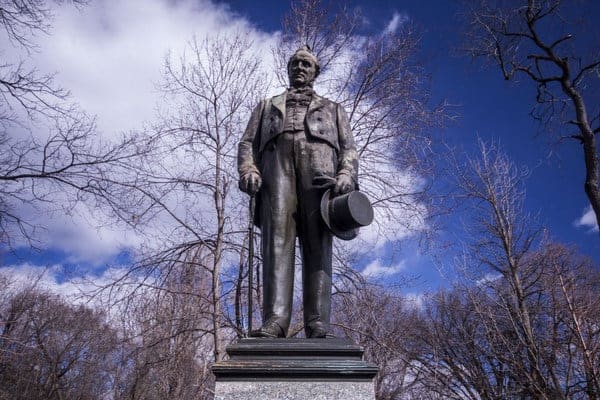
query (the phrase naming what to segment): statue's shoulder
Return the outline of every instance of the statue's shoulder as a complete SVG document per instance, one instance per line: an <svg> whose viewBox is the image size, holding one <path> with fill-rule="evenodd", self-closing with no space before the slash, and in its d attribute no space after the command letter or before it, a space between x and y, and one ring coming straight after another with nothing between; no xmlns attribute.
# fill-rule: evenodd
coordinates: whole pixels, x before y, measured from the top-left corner
<svg viewBox="0 0 600 400"><path fill-rule="evenodd" d="M268 98L264 100L265 103L270 102L274 102L276 103L281 101L286 98L287 90L281 93L274 96Z"/></svg>
<svg viewBox="0 0 600 400"><path fill-rule="evenodd" d="M336 109L339 105L340 104L326 97L318 95L319 94L314 93L313 96L313 101L325 106L336 107Z"/></svg>
<svg viewBox="0 0 600 400"><path fill-rule="evenodd" d="M267 110L271 110L272 106L281 110L285 105L286 93L288 92L284 92L280 94L263 100L262 102L263 106L263 109Z"/></svg>

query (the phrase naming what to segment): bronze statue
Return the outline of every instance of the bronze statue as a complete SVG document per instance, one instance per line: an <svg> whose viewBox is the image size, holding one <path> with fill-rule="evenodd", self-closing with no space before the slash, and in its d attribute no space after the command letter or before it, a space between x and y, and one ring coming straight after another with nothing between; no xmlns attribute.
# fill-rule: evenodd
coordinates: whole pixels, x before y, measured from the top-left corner
<svg viewBox="0 0 600 400"><path fill-rule="evenodd" d="M308 46L303 46L291 57L287 65L290 87L283 94L262 101L254 110L239 145L238 156L239 186L241 190L256 197L255 225L260 226L262 237L263 277L263 324L260 329L250 332L251 337L286 337L291 320L296 236L298 237L302 254L304 325L307 338L324 338L330 332L330 319L332 276L332 235L348 240L356 236L356 227L368 224L372 218L372 210L363 197L351 195L357 187L358 156L346 113L340 105L313 92L313 82L319 74L319 62ZM332 222L334 209L339 210L341 224Z"/></svg>

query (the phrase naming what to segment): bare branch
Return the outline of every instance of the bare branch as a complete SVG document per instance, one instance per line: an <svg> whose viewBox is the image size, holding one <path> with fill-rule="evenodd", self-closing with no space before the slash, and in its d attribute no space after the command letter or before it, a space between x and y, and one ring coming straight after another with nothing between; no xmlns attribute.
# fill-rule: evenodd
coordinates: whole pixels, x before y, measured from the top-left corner
<svg viewBox="0 0 600 400"><path fill-rule="evenodd" d="M532 115L541 122L543 128L547 130L557 123L570 123L575 117L579 133L562 137L572 137L582 144L582 157L585 163L585 191L595 213L598 225L600 222L600 164L595 134L588 116L589 108L586 99L591 92L586 87L590 85L598 86L598 79L583 85L584 77L591 76L590 72L598 70L600 63L596 49L584 47L585 43L577 42L575 33L561 34L559 29L547 31L546 26L564 27L574 32L580 27L567 20L574 13L566 4L559 0L525 1L521 7L511 6L499 1L480 1L473 9L471 15L471 29L468 33L469 40L472 44L467 48L472 55L490 58L496 61L505 79L512 79L515 73L524 74L536 85L536 106Z"/></svg>

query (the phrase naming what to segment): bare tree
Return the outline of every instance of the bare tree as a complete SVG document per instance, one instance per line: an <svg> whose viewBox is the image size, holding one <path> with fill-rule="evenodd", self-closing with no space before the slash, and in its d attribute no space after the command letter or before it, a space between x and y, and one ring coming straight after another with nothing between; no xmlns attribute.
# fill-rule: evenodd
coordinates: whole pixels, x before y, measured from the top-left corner
<svg viewBox="0 0 600 400"><path fill-rule="evenodd" d="M149 240L126 278L132 278L134 291L146 287L166 292L160 296L191 297L189 301L178 300L178 304L187 304L193 300L201 299L202 312L194 315L202 318L203 325L209 318L213 360L220 360L223 355L223 345L243 328L231 326L233 319L228 316L233 307L235 289L243 275L229 266L236 265L242 254L241 266L245 264L242 246L246 232L246 200L237 189L237 173L235 156L239 135L245 125L252 106L266 85L263 81L260 59L244 32L232 36L218 35L190 41L184 53L179 58L168 55L165 61L164 78L160 85L166 100L160 111L159 122L149 129L142 142L152 142L152 152L141 158L135 184L123 189L129 191L128 198L140 199L138 203L123 212ZM168 285L171 275L178 275L182 268L195 268L197 274L210 276L209 284L193 290ZM129 282L124 276L116 285ZM165 332L171 332L171 328L165 327ZM170 333L163 339L171 338Z"/></svg>
<svg viewBox="0 0 600 400"><path fill-rule="evenodd" d="M337 312L334 317L333 324L339 336L349 338L354 342L362 346L365 350L365 359L377 365L379 371L375 379L375 395L378 400L390 400L412 398L420 390L420 381L413 366L407 346L407 338L415 334L412 332L418 317L418 309L408 300L392 289L368 284L357 288L350 286L346 292L339 292L334 298Z"/></svg>
<svg viewBox="0 0 600 400"><path fill-rule="evenodd" d="M211 285L199 293L190 293L182 289L178 294L208 301L209 308L203 310L210 315L213 358L219 360L223 355L223 343L244 332L242 303L247 269L246 233L247 213L246 199L238 191L235 164L235 148L252 108L270 87L262 78L259 60L265 57L255 54L245 38L218 37L193 40L180 60L169 56L165 64L165 77L160 86L167 100L156 124L148 135L155 151L141 161L138 178L131 190L132 196L140 200L130 212L130 218L150 240L136 264L119 284L128 282L141 294L147 287L167 292L167 278L187 263L211 276ZM363 153L364 190L373 195L377 209L388 219L379 221L382 229L406 213L406 219L424 218L425 210L417 201L422 189L414 160L420 160L431 140L421 136L423 124L429 126L437 122L442 110L428 111L426 90L420 86L422 70L411 60L416 51L417 38L409 30L374 37L366 47L356 48L352 30L341 37L348 15L342 14L335 27L329 27L327 19L321 19L310 35L325 33L329 41L311 42L325 67L322 83L353 115L352 123ZM300 23L301 14L310 12L304 5L325 16L321 2L301 2L295 4L288 20ZM346 268L343 275L348 281L360 282L362 277ZM339 252L338 265L351 266L352 259ZM343 60L347 55L368 54L347 65ZM407 221L398 230L421 229ZM293 45L286 39L280 49ZM287 63L288 53L282 50L281 55ZM400 177L398 171L407 172Z"/></svg>
<svg viewBox="0 0 600 400"><path fill-rule="evenodd" d="M0 365L0 399L55 399L59 400L96 398L110 392L116 357L117 339L115 330L106 323L104 313L81 306L70 305L56 296L45 293L32 286L16 292L6 303L1 304Z"/></svg>
<svg viewBox="0 0 600 400"><path fill-rule="evenodd" d="M423 319L418 322L417 336L410 339L417 362L413 364L419 372L422 385L445 398L492 399L533 398L564 399L578 398L598 399L598 353L599 333L597 329L598 318L589 314L591 308L598 306L598 274L590 260L580 257L573 250L557 244L548 243L539 250L531 252L521 269L525 276L523 283L526 288L526 301L535 341L529 342L525 337L522 318L516 309L514 288L502 277L484 279L475 285L458 285L449 290L438 292L427 299Z"/></svg>
<svg viewBox="0 0 600 400"><path fill-rule="evenodd" d="M431 393L443 398L458 399L511 399L514 393L510 387L511 383L507 378L508 374L501 362L495 362L488 346L487 338L482 332L485 323L473 311L472 304L465 299L475 299L475 295L467 298L458 290L448 292L442 290L425 299L425 308L415 330L417 336L411 336L408 340L412 342L413 359L418 360L413 364L422 385ZM481 297L480 301L484 301L486 297Z"/></svg>
<svg viewBox="0 0 600 400"><path fill-rule="evenodd" d="M552 317L553 325L559 327L557 337L564 369L562 375L567 399L585 396L590 399L600 399L600 330L598 326L599 320L596 311L600 305L600 275L590 259L578 255L574 249L551 243L543 247L534 260L546 272L543 277L543 285L546 291L549 305L546 309Z"/></svg>
<svg viewBox="0 0 600 400"><path fill-rule="evenodd" d="M118 378L119 383L115 389L115 397L125 399L160 399L167 398L188 399L211 398L213 379L208 366L213 359L212 299L210 295L211 277L207 271L198 267L194 262L175 265L162 282L155 287L146 286L144 290L140 290L121 312L122 316L117 323L122 328L122 335L125 339L123 347L127 367Z"/></svg>
<svg viewBox="0 0 600 400"><path fill-rule="evenodd" d="M147 147L138 141L138 137L130 135L115 143L103 141L97 138L93 121L80 113L78 117L58 118L54 130L41 140L31 136L22 139L11 137L7 134L0 136L0 145L3 149L0 161L0 240L3 245L12 248L13 244L21 244L24 239L32 246L39 245L38 231L45 228L35 218L41 212L50 210L70 213L76 205L83 204L95 209L101 206L109 214L114 213L123 217L121 198L122 188L132 184L128 179L135 180L135 159L147 151Z"/></svg>
<svg viewBox="0 0 600 400"><path fill-rule="evenodd" d="M469 161L469 167L457 170L459 184L468 198L472 199L473 211L476 216L472 225L474 229L474 241L470 248L473 259L483 266L500 275L506 283L507 293L503 297L504 303L514 328L513 332L523 347L526 354L526 363L523 369L531 394L543 398L552 398L550 386L542 369L542 354L535 337L535 322L532 317L531 305L528 301L531 287L529 279L534 279L541 272L535 268L529 268L525 260L538 236L537 227L522 210L524 198L524 180L526 173L515 166L496 147L480 143L480 158Z"/></svg>
<svg viewBox="0 0 600 400"><path fill-rule="evenodd" d="M505 79L510 80L523 76L533 82L537 90L535 107L532 114L546 129L556 122L572 127L573 132L567 131L564 137L572 138L582 145L585 176L584 188L596 217L596 221L600 226L600 162L596 137L600 129L600 110L595 99L598 92L600 72L600 54L598 50L598 31L593 37L589 30L597 27L590 19L589 24L581 24L589 15L585 16L585 2L577 5L559 0L524 0L517 5L508 1L477 1L471 11L467 50L474 56L491 59L498 65Z"/></svg>
<svg viewBox="0 0 600 400"><path fill-rule="evenodd" d="M220 328L225 322L222 318L222 266L226 258L234 256L242 242L245 218L239 218L245 210L243 199L237 191L235 167L235 151L238 135L244 125L248 110L264 88L265 84L261 76L260 59L251 49L252 44L240 33L233 38L223 37L208 38L201 41L193 40L190 44L191 59L185 54L177 61L167 59L163 89L178 105L173 115L163 119L162 131L173 135L167 140L173 140L175 145L183 144L195 166L181 164L179 168L184 167L183 177L188 177L189 187L183 187L186 196L190 195L192 186L195 190L195 201L205 205L211 204L209 209L203 208L203 214L193 217L194 224L190 231L207 251L208 257L200 262L212 275L211 296L215 360L222 357Z"/></svg>
<svg viewBox="0 0 600 400"><path fill-rule="evenodd" d="M408 20L396 28L366 35L361 33L362 17L358 11L336 6L335 2L328 3L320 0L300 0L292 3L290 12L284 19L282 41L274 50L276 61L281 73L286 71L285 65L290 54L301 45L309 44L319 59L321 73L315 85L318 92L340 103L349 114L350 123L360 157L359 179L360 189L372 200L375 210L374 225L368 229L371 242L397 241L399 237L425 233L429 218L434 212L431 194L426 183L432 177L434 170L429 158L432 154L431 128L441 126L449 115L446 105L430 106L426 76L418 62L419 36ZM341 243L337 243L337 272L352 275L352 270L343 267L353 265L345 257L353 251ZM288 82L283 73L278 80L283 86ZM366 249L367 242L360 245Z"/></svg>
<svg viewBox="0 0 600 400"><path fill-rule="evenodd" d="M456 170L458 178L474 217L468 221L472 237L466 254L460 265L466 280L449 291L437 293L427 301L421 329L415 338L416 365L423 374L425 384L440 395L458 399L534 398L539 399L597 398L597 368L592 366L597 355L598 332L589 327L597 324L596 318L589 315L588 310L596 304L598 277L591 262L576 255L574 251L541 239L537 225L523 213L524 190L523 179L526 174L517 168L496 147L481 144L481 157Z"/></svg>
<svg viewBox="0 0 600 400"><path fill-rule="evenodd" d="M2 0L0 3L0 24L6 32L8 37L11 42L28 49L35 48L35 43L32 38L41 33L48 34L52 26L53 12L51 3L57 4L63 2L60 0L23 0L19 1L11 0ZM87 0L70 0L67 2L77 5L85 4Z"/></svg>
<svg viewBox="0 0 600 400"><path fill-rule="evenodd" d="M56 84L53 74L39 72L34 68L27 66L28 61L26 56L24 60L0 62L0 241L3 249L19 245L24 241L34 246L39 244L38 230L44 228L35 220L36 212L62 210L71 213L75 205L84 203L93 207L101 205L111 212L121 213L121 208L118 196L121 191L114 186L116 182L126 185L132 182L120 181L120 177L135 175L134 159L146 150L145 143L139 143L137 137L130 135L115 141L100 140L94 120L73 103L68 91ZM50 33L53 15L52 2L41 0L11 1L0 1L0 23L6 32L11 43L16 47L13 52L24 51L27 56L35 49L35 35ZM80 6L86 1L75 0L70 2ZM4 53L9 49L0 49Z"/></svg>
<svg viewBox="0 0 600 400"><path fill-rule="evenodd" d="M4 147L10 145L9 139L15 137L17 133L8 133L19 128L26 128L30 120L38 120L42 117L49 117L53 119L59 116L67 116L74 110L73 105L68 102L69 92L54 83L54 74L41 74L34 68L28 67L26 61L8 61L12 58L19 59L17 55L13 57L8 57L0 65L0 132L1 143ZM31 0L19 1L3 0L0 4L0 24L4 30L10 43L14 46L13 53L23 49L27 55L36 50L35 36L39 34L50 34L53 16L51 2L43 0ZM73 4L83 4L83 1L75 0ZM0 49L4 54L8 49Z"/></svg>

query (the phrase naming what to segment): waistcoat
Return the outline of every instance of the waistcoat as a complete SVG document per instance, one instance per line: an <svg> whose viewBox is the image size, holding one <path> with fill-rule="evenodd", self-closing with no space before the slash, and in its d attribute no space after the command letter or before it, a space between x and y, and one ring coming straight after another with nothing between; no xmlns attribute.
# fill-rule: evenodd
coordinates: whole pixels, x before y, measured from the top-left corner
<svg viewBox="0 0 600 400"><path fill-rule="evenodd" d="M282 131L285 132L295 132L304 130L304 121L309 103L310 105L311 96L306 94L300 93L297 94L293 93L289 93L286 99L286 112L285 119Z"/></svg>

